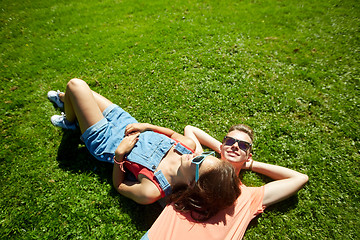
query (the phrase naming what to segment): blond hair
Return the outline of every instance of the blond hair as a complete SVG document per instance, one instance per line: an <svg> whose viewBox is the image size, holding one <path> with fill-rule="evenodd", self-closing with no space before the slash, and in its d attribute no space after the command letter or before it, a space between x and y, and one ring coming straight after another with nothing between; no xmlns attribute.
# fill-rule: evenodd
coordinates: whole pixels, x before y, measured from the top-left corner
<svg viewBox="0 0 360 240"><path fill-rule="evenodd" d="M235 124L237 125L233 125L229 130L228 133L229 133L236 130L239 131L246 133L250 138L253 143L254 139L254 132L252 128L247 125L243 124Z"/></svg>

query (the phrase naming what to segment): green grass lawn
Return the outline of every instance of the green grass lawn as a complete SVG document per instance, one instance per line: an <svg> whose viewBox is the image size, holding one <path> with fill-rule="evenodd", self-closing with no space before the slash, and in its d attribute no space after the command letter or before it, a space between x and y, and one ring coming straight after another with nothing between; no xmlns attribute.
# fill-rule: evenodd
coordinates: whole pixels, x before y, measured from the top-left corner
<svg viewBox="0 0 360 240"><path fill-rule="evenodd" d="M245 123L253 127L256 134L254 153L255 160L281 165L308 174L310 182L295 196L270 208L249 227L244 239L357 239L360 235L359 213L360 107L359 86L360 32L360 2L347 0L312 1L268 0L189 1L53 0L13 1L2 0L0 10L1 47L0 56L0 132L0 239L139 239L151 225L161 211L160 205L140 206L116 193L111 184L111 166L97 161L91 157L79 138L79 132L64 131L51 125L49 117L60 112L46 99L48 90L64 89L68 80L75 77L84 79L95 90L121 106L140 121L168 127L180 132L188 124L200 127L220 140L232 124ZM246 172L243 181L248 185L263 185L268 179Z"/></svg>

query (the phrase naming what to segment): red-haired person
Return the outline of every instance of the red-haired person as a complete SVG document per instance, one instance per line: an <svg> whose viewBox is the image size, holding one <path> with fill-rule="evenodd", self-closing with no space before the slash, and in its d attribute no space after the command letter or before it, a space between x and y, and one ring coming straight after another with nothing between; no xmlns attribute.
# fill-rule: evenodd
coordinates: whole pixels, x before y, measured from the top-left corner
<svg viewBox="0 0 360 240"><path fill-rule="evenodd" d="M179 206L193 215L200 221L207 219L234 202L240 193L238 189L239 181L233 167L210 154L203 153L200 155L194 154L195 144L192 139L167 128L161 127L146 123L138 123L131 115L109 100L90 89L87 83L80 79L73 79L68 82L65 93L58 91L48 91L48 99L59 107L65 109L65 114L52 116L51 121L53 125L66 129L75 129L79 127L82 134L81 138L92 155L98 160L113 163L113 185L119 193L141 204L150 204L168 195ZM130 180L125 178L126 169L134 175L134 179Z"/></svg>
<svg viewBox="0 0 360 240"><path fill-rule="evenodd" d="M248 187L241 183L239 188L241 192L234 204L222 210L206 221L201 223L197 221L187 211L183 211L176 206L176 203L167 205L150 229L142 238L153 240L157 239L170 240L184 239L209 240L227 240L242 239L251 220L264 211L266 207L290 197L300 190L308 180L308 176L293 170L287 168L255 161L252 158L251 149L253 145L253 130L249 127L242 124L232 126L221 142L215 139L200 129L192 126L187 126L184 130L184 135L193 139L196 144L195 152L203 152L202 145L210 148L221 154L221 159L232 164L236 170L237 176L243 168L267 176L275 180L260 187Z"/></svg>

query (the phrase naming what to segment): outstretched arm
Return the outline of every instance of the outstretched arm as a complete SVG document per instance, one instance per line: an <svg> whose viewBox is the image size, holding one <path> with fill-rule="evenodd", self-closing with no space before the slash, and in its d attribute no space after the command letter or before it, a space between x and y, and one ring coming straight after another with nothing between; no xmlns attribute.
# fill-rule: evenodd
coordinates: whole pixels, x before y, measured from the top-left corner
<svg viewBox="0 0 360 240"><path fill-rule="evenodd" d="M220 142L202 130L196 127L190 126L192 125L187 125L184 130L184 134L185 136L190 138L195 142L196 146L195 152L203 152L203 150L202 145L203 145L210 148L219 153L220 153L220 150L221 142Z"/></svg>
<svg viewBox="0 0 360 240"><path fill-rule="evenodd" d="M283 167L264 163L255 161L247 163L245 168L264 175L276 180L265 185L265 189L263 203L264 206L269 206L273 204L281 201L293 195L303 187L308 180L308 176L293 170Z"/></svg>

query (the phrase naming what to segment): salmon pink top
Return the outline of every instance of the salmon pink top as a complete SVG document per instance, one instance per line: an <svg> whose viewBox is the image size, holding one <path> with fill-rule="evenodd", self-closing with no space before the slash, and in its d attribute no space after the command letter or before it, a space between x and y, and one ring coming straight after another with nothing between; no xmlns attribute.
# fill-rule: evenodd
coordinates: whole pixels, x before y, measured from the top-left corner
<svg viewBox="0 0 360 240"><path fill-rule="evenodd" d="M195 222L191 217L189 213L178 213L172 204L167 205L150 229L147 234L147 237L151 240L156 240L160 239L165 240L181 240L185 239L208 240L229 240L242 239L251 220L264 211L265 207L262 203L264 195L264 187L247 187L244 185L240 185L241 193L235 204L220 212L209 220L203 223Z"/></svg>

